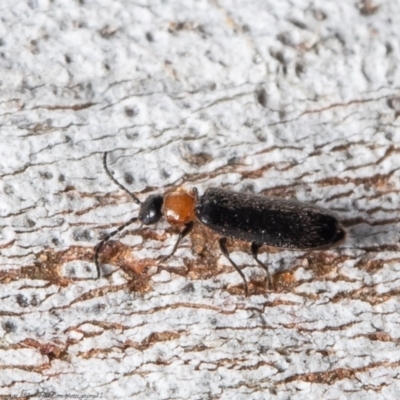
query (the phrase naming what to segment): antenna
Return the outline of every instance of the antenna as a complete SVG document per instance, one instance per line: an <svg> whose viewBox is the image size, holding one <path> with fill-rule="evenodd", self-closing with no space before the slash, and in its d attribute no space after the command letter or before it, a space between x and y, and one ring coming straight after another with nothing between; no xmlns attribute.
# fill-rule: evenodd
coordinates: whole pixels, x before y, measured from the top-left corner
<svg viewBox="0 0 400 400"><path fill-rule="evenodd" d="M100 276L100 267L99 256L102 249L105 243L107 242L114 236L131 224L135 222L140 218L134 217L119 227L115 230L106 235L103 240L102 240L96 245L95 250L94 261L96 266L97 272L97 278L101 277ZM115 179L112 174L108 168L107 163L107 152L105 152L103 158L103 165L106 172L110 179L123 190L128 193L136 204L140 205L143 203L124 186Z"/></svg>
<svg viewBox="0 0 400 400"><path fill-rule="evenodd" d="M124 186L116 180L112 174L109 170L107 164L107 156L108 152L105 152L103 158L103 165L106 172L110 179L123 190L130 195L135 203L139 205L143 203L132 193Z"/></svg>

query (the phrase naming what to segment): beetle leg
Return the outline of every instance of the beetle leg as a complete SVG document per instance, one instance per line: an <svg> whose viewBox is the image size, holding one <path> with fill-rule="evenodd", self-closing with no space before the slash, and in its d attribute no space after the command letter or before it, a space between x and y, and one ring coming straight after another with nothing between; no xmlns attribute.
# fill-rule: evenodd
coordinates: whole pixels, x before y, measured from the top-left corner
<svg viewBox="0 0 400 400"><path fill-rule="evenodd" d="M271 280L269 271L267 266L258 259L258 252L261 245L258 244L253 242L252 244L251 242L251 252L253 257L259 266L263 268L266 272L267 278L268 287L267 289L271 288Z"/></svg>
<svg viewBox="0 0 400 400"><path fill-rule="evenodd" d="M220 248L223 254L230 262L234 268L235 268L242 278L244 283L245 293L247 297L248 295L248 288L246 280L244 275L242 271L241 270L230 257L227 248L226 243L227 239L224 237L222 238L220 238L219 243Z"/></svg>
<svg viewBox="0 0 400 400"><path fill-rule="evenodd" d="M97 271L97 280L100 276L100 272L99 255L102 248L105 243L110 240L110 238L114 236L118 233L124 229L129 225L137 221L139 219L136 217L134 217L119 227L115 230L106 235L103 240L102 240L96 245L95 250L95 254L94 258Z"/></svg>
<svg viewBox="0 0 400 400"><path fill-rule="evenodd" d="M165 261L173 255L177 249L181 240L191 232L193 228L194 224L194 222L193 221L186 223L184 229L179 233L178 238L170 254L162 258L160 262L164 262Z"/></svg>

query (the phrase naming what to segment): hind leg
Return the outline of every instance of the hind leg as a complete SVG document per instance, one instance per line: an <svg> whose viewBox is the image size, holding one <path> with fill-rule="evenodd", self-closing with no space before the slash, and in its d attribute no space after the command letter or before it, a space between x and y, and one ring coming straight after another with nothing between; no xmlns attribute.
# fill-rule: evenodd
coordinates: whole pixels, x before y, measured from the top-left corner
<svg viewBox="0 0 400 400"><path fill-rule="evenodd" d="M258 252L261 245L260 245L256 243L252 243L251 246L251 252L253 257L259 266L263 268L266 272L267 278L267 282L268 286L267 288L268 290L271 286L271 280L269 271L267 266L258 259Z"/></svg>

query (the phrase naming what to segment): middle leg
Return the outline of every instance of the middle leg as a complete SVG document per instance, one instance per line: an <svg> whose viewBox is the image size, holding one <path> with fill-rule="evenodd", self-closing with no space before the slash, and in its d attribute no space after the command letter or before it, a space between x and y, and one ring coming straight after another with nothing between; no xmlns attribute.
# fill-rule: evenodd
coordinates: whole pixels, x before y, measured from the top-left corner
<svg viewBox="0 0 400 400"><path fill-rule="evenodd" d="M247 297L249 293L247 283L244 275L242 271L230 257L227 248L226 243L227 239L224 237L219 240L219 245L221 250L225 257L229 260L231 264L236 270L239 273L243 280L244 283L245 293Z"/></svg>
<svg viewBox="0 0 400 400"><path fill-rule="evenodd" d="M194 224L192 220L191 222L187 223L182 231L179 233L178 238L170 254L161 258L161 262L165 262L168 259L174 254L178 247L181 240L186 236L192 231Z"/></svg>

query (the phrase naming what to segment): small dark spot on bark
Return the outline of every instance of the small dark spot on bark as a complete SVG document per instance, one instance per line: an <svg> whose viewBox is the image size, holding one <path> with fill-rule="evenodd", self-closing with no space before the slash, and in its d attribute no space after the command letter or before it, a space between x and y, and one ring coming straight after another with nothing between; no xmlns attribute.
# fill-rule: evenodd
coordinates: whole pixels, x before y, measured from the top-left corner
<svg viewBox="0 0 400 400"><path fill-rule="evenodd" d="M101 37L105 39L108 39L115 35L118 29L115 27L111 27L107 25L106 26L102 28L99 32Z"/></svg>
<svg viewBox="0 0 400 400"><path fill-rule="evenodd" d="M37 46L37 41L35 40L31 40L30 45L31 43L31 53L35 55L39 53L38 44Z"/></svg>
<svg viewBox="0 0 400 400"><path fill-rule="evenodd" d="M387 100L387 104L389 107L390 108L396 111L399 111L400 109L400 97L392 97Z"/></svg>
<svg viewBox="0 0 400 400"><path fill-rule="evenodd" d="M17 327L15 323L13 321L9 320L7 321L5 321L2 325L3 329L8 333L13 332L15 332Z"/></svg>
<svg viewBox="0 0 400 400"><path fill-rule="evenodd" d="M258 129L254 131L254 133L257 138L260 142L265 142L266 140L266 134L262 129Z"/></svg>
<svg viewBox="0 0 400 400"><path fill-rule="evenodd" d="M26 220L29 227L34 227L36 224L37 223L33 220L29 218L26 219L28 220Z"/></svg>
<svg viewBox="0 0 400 400"><path fill-rule="evenodd" d="M110 69L110 67L108 63L106 63L105 62L104 67L108 72Z"/></svg>
<svg viewBox="0 0 400 400"><path fill-rule="evenodd" d="M340 42L342 46L345 46L346 43L344 38L341 33L336 32L335 35L334 35L336 39Z"/></svg>
<svg viewBox="0 0 400 400"><path fill-rule="evenodd" d="M250 31L250 29L249 25L245 24L242 26L243 33L244 32L246 33Z"/></svg>
<svg viewBox="0 0 400 400"><path fill-rule="evenodd" d="M319 10L314 10L313 13L314 18L319 21L325 20L327 17L327 16L323 11Z"/></svg>
<svg viewBox="0 0 400 400"><path fill-rule="evenodd" d="M303 64L299 63L296 63L295 68L295 72L297 77L301 77L299 76L304 72L304 68Z"/></svg>
<svg viewBox="0 0 400 400"><path fill-rule="evenodd" d="M6 184L5 186L4 184L4 193L8 195L12 195L14 192L14 191L11 185Z"/></svg>
<svg viewBox="0 0 400 400"><path fill-rule="evenodd" d="M78 229L74 231L73 235L73 239L76 241L91 241L92 237L91 231L87 229Z"/></svg>
<svg viewBox="0 0 400 400"><path fill-rule="evenodd" d="M64 182L65 181L65 177L64 174L60 174L58 179L60 183L61 182Z"/></svg>
<svg viewBox="0 0 400 400"><path fill-rule="evenodd" d="M298 20L290 20L291 23L295 26L301 29L305 30L307 29L307 25L305 23Z"/></svg>
<svg viewBox="0 0 400 400"><path fill-rule="evenodd" d="M266 108L267 106L267 96L266 91L262 88L256 92L256 97L258 102L262 107Z"/></svg>
<svg viewBox="0 0 400 400"><path fill-rule="evenodd" d="M183 22L178 22L176 23L170 23L170 25L168 29L169 33L173 33L181 30L184 29L185 25L185 23Z"/></svg>
<svg viewBox="0 0 400 400"><path fill-rule="evenodd" d="M5 44L5 43L4 39L0 38L0 46L4 46Z"/></svg>
<svg viewBox="0 0 400 400"><path fill-rule="evenodd" d="M282 52L280 51L276 51L278 52L272 52L271 55L273 57L277 60L283 65L287 64L286 63L286 61Z"/></svg>
<svg viewBox="0 0 400 400"><path fill-rule="evenodd" d="M72 60L70 56L66 54L64 57L65 57L65 60L67 64L70 64Z"/></svg>
<svg viewBox="0 0 400 400"><path fill-rule="evenodd" d="M76 188L72 185L68 185L66 186L64 191L67 192L76 190L74 189Z"/></svg>
<svg viewBox="0 0 400 400"><path fill-rule="evenodd" d="M41 177L47 180L48 180L52 179L53 175L50 172L46 171L45 172L41 172L39 173Z"/></svg>
<svg viewBox="0 0 400 400"><path fill-rule="evenodd" d="M198 27L198 31L203 35L201 36L204 40L207 36L207 32L204 26L203 25L199 25Z"/></svg>
<svg viewBox="0 0 400 400"><path fill-rule="evenodd" d="M129 108L125 108L125 112L126 116L130 117L134 116L134 112L133 109Z"/></svg>
<svg viewBox="0 0 400 400"><path fill-rule="evenodd" d="M138 138L139 134L140 133L134 132L132 133L126 133L126 135L125 135L127 139L132 140L134 140Z"/></svg>
<svg viewBox="0 0 400 400"><path fill-rule="evenodd" d="M18 303L20 307L27 307L29 304L29 302L27 298L21 294L18 294L16 297L17 303Z"/></svg>
<svg viewBox="0 0 400 400"><path fill-rule="evenodd" d="M239 161L238 157L234 156L230 158L229 158L227 162L227 165L235 165Z"/></svg>
<svg viewBox="0 0 400 400"><path fill-rule="evenodd" d="M194 292L194 285L191 283L189 283L183 287L182 292L185 293L190 293Z"/></svg>
<svg viewBox="0 0 400 400"><path fill-rule="evenodd" d="M243 192L247 193L248 192L254 194L254 185L252 184L248 184L243 187Z"/></svg>
<svg viewBox="0 0 400 400"><path fill-rule="evenodd" d="M387 42L385 45L386 49L386 53L387 55L392 53L393 51L393 46L389 43Z"/></svg>
<svg viewBox="0 0 400 400"><path fill-rule="evenodd" d="M127 172L125 172L124 175L124 179L125 183L129 184L129 185L133 183L134 181L134 179L131 173Z"/></svg>
<svg viewBox="0 0 400 400"><path fill-rule="evenodd" d="M372 15L376 13L380 7L379 5L374 5L371 0L363 0L359 6L360 11L361 15L367 16Z"/></svg>
<svg viewBox="0 0 400 400"><path fill-rule="evenodd" d="M161 176L165 179L169 178L170 177L170 173L163 168L161 171Z"/></svg>
<svg viewBox="0 0 400 400"><path fill-rule="evenodd" d="M154 38L151 32L146 32L145 36L148 42L153 42L154 40Z"/></svg>
<svg viewBox="0 0 400 400"><path fill-rule="evenodd" d="M124 111L126 116L131 117L133 117L139 114L139 109L136 107L132 108L130 107L126 107Z"/></svg>
<svg viewBox="0 0 400 400"><path fill-rule="evenodd" d="M38 295L33 295L31 300L30 304L35 307L36 306L38 306L39 302L37 296Z"/></svg>
<svg viewBox="0 0 400 400"><path fill-rule="evenodd" d="M106 309L106 305L101 303L99 304L95 304L92 308L93 313L95 313L96 314L101 312Z"/></svg>
<svg viewBox="0 0 400 400"><path fill-rule="evenodd" d="M209 154L205 152L199 152L201 153L193 154L190 157L190 163L198 167L206 164L212 160L212 156Z"/></svg>
<svg viewBox="0 0 400 400"><path fill-rule="evenodd" d="M60 245L60 242L58 238L52 238L51 242L55 245L58 246Z"/></svg>
<svg viewBox="0 0 400 400"><path fill-rule="evenodd" d="M284 32L277 35L277 40L281 42L283 44L287 46L290 45L291 41L290 38L290 34L288 32ZM272 54L275 58L279 58L276 55Z"/></svg>

